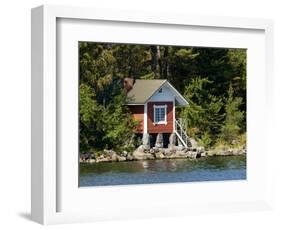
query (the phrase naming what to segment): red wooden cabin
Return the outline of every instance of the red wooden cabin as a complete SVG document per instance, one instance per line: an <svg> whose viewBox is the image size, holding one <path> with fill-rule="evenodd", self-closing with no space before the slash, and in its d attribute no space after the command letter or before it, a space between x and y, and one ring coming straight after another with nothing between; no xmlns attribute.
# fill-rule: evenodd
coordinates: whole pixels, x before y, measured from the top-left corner
<svg viewBox="0 0 281 230"><path fill-rule="evenodd" d="M131 79L131 85L127 89L128 106L134 118L140 122L137 128L137 133L142 134L151 134L151 135L160 133L167 134L176 133L179 137L179 139L184 139L182 134L179 134L177 124L180 125L177 121L175 115L175 105L183 106L187 106L188 103L184 97L166 80L138 80L132 81ZM181 141L185 145L184 140Z"/></svg>

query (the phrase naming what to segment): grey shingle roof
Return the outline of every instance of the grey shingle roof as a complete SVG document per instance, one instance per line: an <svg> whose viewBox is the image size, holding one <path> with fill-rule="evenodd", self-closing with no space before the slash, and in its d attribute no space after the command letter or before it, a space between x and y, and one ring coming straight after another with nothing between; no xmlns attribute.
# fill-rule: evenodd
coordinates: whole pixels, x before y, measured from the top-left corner
<svg viewBox="0 0 281 230"><path fill-rule="evenodd" d="M156 80L136 80L134 85L132 89L128 92L127 96L128 104L143 104L160 88L167 80L162 79Z"/></svg>

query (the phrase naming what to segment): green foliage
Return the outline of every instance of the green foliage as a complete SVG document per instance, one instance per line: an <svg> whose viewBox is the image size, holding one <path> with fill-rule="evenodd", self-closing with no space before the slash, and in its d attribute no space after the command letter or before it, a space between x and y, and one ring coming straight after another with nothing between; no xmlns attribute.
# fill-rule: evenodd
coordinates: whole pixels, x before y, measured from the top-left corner
<svg viewBox="0 0 281 230"><path fill-rule="evenodd" d="M208 148L211 146L212 142L211 136L207 133L209 132L207 132L203 133L203 134L199 140L198 144L199 142L199 146L200 145L205 147Z"/></svg>
<svg viewBox="0 0 281 230"><path fill-rule="evenodd" d="M79 59L80 121L80 152L98 151L108 148L119 150L132 148L134 142L132 138L137 123L133 119L126 106L126 96L122 89L122 80L126 77L132 77L136 79L167 79L189 101L189 106L185 108L177 108L176 114L188 122L188 134L196 139L204 146L211 147L217 143L229 143L239 138L246 130L246 49L232 49L166 46L150 45L141 45L79 42Z"/></svg>
<svg viewBox="0 0 281 230"><path fill-rule="evenodd" d="M103 123L104 135L102 136L102 140L105 144L105 148L112 149L120 148L120 146L124 146L128 144L128 142L133 135L133 131L137 123L133 121L131 116L128 112L127 108L124 104L126 97L124 92L117 96L113 99L113 103L108 106L104 111L103 116Z"/></svg>
<svg viewBox="0 0 281 230"><path fill-rule="evenodd" d="M121 80L115 72L119 62L114 58L112 47L108 45L103 45L92 43L86 43L82 42L80 45L80 84L79 88L80 92L80 151L83 152L101 150L105 148L116 149L126 145L126 144L133 134L136 125L131 116L126 105L126 96L122 88Z"/></svg>
<svg viewBox="0 0 281 230"><path fill-rule="evenodd" d="M225 142L230 144L238 140L241 132L241 126L242 122L244 119L244 112L239 110L242 103L242 98L238 97L234 98L233 95L233 89L231 84L228 91L228 97L226 101L226 116L223 124L221 128L221 133L220 138L225 141Z"/></svg>
<svg viewBox="0 0 281 230"><path fill-rule="evenodd" d="M220 131L220 126L222 122L224 117L224 113L222 111L223 104L222 99L215 96L210 93L213 83L206 78L196 77L198 78L193 79L190 84L186 87L184 96L185 96L189 103L189 106L183 109L181 113L181 117L185 119L188 125L189 135L197 139L206 140L209 146L212 142L207 141L210 135L214 141Z"/></svg>

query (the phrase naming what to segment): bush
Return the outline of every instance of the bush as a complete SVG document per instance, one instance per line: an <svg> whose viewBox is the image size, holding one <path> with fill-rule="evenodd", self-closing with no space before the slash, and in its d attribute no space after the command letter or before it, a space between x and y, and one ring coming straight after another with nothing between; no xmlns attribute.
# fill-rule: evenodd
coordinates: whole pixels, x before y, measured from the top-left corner
<svg viewBox="0 0 281 230"><path fill-rule="evenodd" d="M199 144L199 145L203 146L207 149L211 146L212 142L212 140L209 134L207 133L209 132L205 132L201 137L198 142Z"/></svg>

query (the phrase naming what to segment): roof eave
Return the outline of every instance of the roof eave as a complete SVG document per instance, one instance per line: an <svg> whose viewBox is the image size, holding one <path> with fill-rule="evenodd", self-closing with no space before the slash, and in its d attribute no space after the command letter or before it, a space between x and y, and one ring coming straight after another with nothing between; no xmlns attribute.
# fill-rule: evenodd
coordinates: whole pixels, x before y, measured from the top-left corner
<svg viewBox="0 0 281 230"><path fill-rule="evenodd" d="M146 103L128 103L125 105L144 105Z"/></svg>

